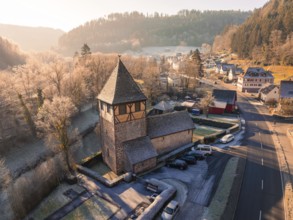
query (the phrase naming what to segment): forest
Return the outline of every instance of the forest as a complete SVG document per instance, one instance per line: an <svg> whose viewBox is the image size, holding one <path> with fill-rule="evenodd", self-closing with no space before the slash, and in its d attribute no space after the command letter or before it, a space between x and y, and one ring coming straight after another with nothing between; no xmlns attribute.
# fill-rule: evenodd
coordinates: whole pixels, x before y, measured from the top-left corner
<svg viewBox="0 0 293 220"><path fill-rule="evenodd" d="M180 45L193 46L199 46L203 43L212 43L215 35L221 33L223 29L226 25L239 24L243 23L247 17L251 14L251 12L233 11L205 11L203 12L195 10L183 10L174 15L167 15L158 13L147 15L138 12L124 13L117 13L111 14L104 18L90 21L72 30L60 37L59 42L59 52L68 55L72 55L83 43L87 43L91 48L93 52L99 51L102 52L121 52L129 49L138 50L142 47L151 46L176 46Z"/></svg>
<svg viewBox="0 0 293 220"><path fill-rule="evenodd" d="M21 52L17 45L16 45L10 41L0 36L0 70L3 69L16 65L23 64L25 63L25 57L24 53Z"/></svg>
<svg viewBox="0 0 293 220"><path fill-rule="evenodd" d="M255 60L257 63L261 63L265 65L273 64L274 65L293 65L293 0L270 0L263 8L255 10L253 13L238 29L231 37L231 45L232 51L237 53L242 58L247 58Z"/></svg>

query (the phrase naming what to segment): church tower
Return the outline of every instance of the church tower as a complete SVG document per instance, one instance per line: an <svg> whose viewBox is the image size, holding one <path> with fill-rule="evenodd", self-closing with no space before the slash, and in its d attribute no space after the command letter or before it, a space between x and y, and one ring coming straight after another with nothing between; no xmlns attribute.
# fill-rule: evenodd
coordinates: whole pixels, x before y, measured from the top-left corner
<svg viewBox="0 0 293 220"><path fill-rule="evenodd" d="M97 98L99 106L102 142L102 153L104 162L117 174L124 172L124 153L123 142L146 136L146 101L146 97L142 92L122 62L119 55L117 65L110 76Z"/></svg>

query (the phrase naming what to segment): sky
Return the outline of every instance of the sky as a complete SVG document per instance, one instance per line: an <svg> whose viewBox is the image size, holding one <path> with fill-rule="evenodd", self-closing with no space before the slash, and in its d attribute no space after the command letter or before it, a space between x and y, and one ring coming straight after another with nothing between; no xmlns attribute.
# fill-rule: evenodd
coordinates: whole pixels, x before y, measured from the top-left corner
<svg viewBox="0 0 293 220"><path fill-rule="evenodd" d="M167 14L175 14L182 9L209 10L251 10L262 7L268 0L2 0L1 6L0 9L0 23L5 24L11 24L27 26L35 26L50 27L66 31L83 24L88 21L100 18L115 12L125 12L138 11L144 13L144 14L157 12Z"/></svg>

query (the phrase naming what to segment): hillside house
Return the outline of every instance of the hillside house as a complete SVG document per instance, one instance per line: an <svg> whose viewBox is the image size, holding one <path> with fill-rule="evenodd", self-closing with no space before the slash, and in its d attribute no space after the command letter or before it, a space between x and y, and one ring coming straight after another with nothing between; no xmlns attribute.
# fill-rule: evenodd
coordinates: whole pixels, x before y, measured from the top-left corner
<svg viewBox="0 0 293 220"><path fill-rule="evenodd" d="M212 95L214 97L214 101L209 107L209 113L213 114L217 114L230 113L234 112L234 111L236 107L237 95L236 91L232 90L226 90L214 89Z"/></svg>
<svg viewBox="0 0 293 220"><path fill-rule="evenodd" d="M253 93L258 93L260 89L266 85L267 84L273 84L274 82L274 78L270 71L266 71L262 68L258 67L251 67L247 69L247 71L243 74L238 76L237 86L237 90L242 92Z"/></svg>
<svg viewBox="0 0 293 220"><path fill-rule="evenodd" d="M269 102L277 102L279 98L279 86L275 85L269 85L264 87L259 90L259 96L260 100L261 100L266 103Z"/></svg>
<svg viewBox="0 0 293 220"><path fill-rule="evenodd" d="M147 117L146 114L146 97L135 82L119 57L117 64L97 98L99 107L102 144L102 154L104 162L110 167L112 171L118 174L125 172L131 172L138 173L143 172L156 166L158 154L165 152L171 151L181 146L192 142L192 133L194 126L189 114L185 111Z"/></svg>

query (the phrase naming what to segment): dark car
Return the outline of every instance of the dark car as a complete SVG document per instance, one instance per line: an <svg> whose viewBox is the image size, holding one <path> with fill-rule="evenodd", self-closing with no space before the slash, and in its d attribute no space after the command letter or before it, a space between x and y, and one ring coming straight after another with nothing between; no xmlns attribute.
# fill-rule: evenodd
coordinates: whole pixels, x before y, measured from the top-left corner
<svg viewBox="0 0 293 220"><path fill-rule="evenodd" d="M167 161L166 165L167 167L176 168L182 170L188 169L186 168L188 167L186 162L182 160L176 159L177 160Z"/></svg>
<svg viewBox="0 0 293 220"><path fill-rule="evenodd" d="M192 156L198 160L204 160L205 158L205 156L194 151L190 151L185 154L187 156Z"/></svg>
<svg viewBox="0 0 293 220"><path fill-rule="evenodd" d="M180 158L177 158L184 161L188 164L196 164L197 163L197 159L193 156L187 155L183 155L185 156L181 156Z"/></svg>

